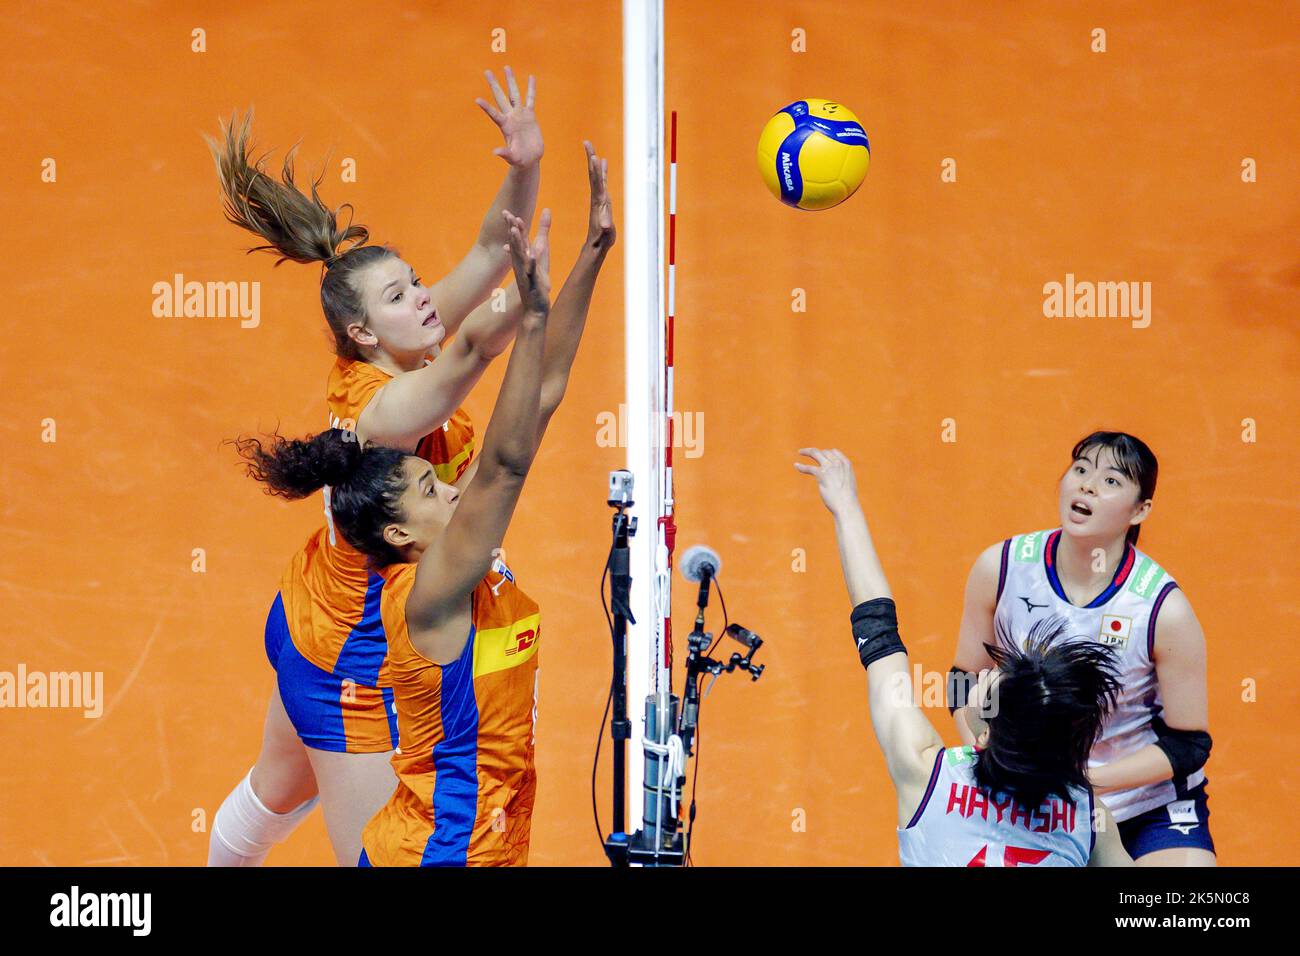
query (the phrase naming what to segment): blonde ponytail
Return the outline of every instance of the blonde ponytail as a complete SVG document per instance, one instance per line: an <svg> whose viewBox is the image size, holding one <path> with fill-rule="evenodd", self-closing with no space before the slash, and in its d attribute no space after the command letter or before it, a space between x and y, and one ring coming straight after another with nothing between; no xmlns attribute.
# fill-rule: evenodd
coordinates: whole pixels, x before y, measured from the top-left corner
<svg viewBox="0 0 1300 956"><path fill-rule="evenodd" d="M324 262L321 281L321 305L335 342L336 355L353 361L364 358L356 342L348 333L349 324L366 317L360 286L360 273L372 264L399 254L387 245L368 246L369 231L364 226L352 224L353 208L349 202L332 211L321 201L317 189L324 175L312 182L310 198L295 186L293 164L296 145L286 153L280 183L266 173L266 155L249 164L249 145L253 112L251 107L242 121L235 112L228 123L221 122L221 140L204 135L215 162L223 199L223 211L230 222L265 239L267 244L247 250L278 253L277 266L287 259L302 263ZM340 228L336 218L343 209L348 209L348 226ZM339 247L352 241L346 250Z"/></svg>
<svg viewBox="0 0 1300 956"><path fill-rule="evenodd" d="M242 120L234 112L229 123L221 122L221 140L204 135L214 159L223 195L223 211L230 222L263 238L268 243L248 250L273 252L279 255L276 266L287 259L302 263L322 262L330 265L341 257L340 245L356 239L352 249L365 243L369 234L366 227L352 224L353 209L350 203L331 210L321 201L317 189L324 175L312 182L310 198L296 187L293 164L297 144L285 156L279 183L266 173L266 154L250 163L249 148L253 111L251 107ZM338 212L348 209L348 225L341 228L337 223Z"/></svg>

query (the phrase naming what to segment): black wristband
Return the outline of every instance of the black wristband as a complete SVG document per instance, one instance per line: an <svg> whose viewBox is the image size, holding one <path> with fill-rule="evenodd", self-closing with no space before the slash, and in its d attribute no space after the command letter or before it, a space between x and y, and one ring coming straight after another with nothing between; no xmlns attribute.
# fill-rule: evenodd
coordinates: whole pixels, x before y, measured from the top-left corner
<svg viewBox="0 0 1300 956"><path fill-rule="evenodd" d="M892 599L882 597L860 603L851 612L851 625L861 662L864 669L877 660L895 653L907 653L899 635L895 604Z"/></svg>

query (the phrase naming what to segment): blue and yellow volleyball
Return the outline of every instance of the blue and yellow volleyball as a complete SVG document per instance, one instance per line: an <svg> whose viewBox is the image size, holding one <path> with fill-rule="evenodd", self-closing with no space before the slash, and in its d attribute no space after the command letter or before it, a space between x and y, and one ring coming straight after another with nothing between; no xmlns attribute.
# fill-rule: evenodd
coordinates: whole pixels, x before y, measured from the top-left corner
<svg viewBox="0 0 1300 956"><path fill-rule="evenodd" d="M842 203L859 188L867 173L870 157L870 144L866 133L855 114L837 101L822 99L803 99L790 104L780 110L768 121L759 137L757 159L760 173L769 190L785 204L804 210L824 210Z"/></svg>

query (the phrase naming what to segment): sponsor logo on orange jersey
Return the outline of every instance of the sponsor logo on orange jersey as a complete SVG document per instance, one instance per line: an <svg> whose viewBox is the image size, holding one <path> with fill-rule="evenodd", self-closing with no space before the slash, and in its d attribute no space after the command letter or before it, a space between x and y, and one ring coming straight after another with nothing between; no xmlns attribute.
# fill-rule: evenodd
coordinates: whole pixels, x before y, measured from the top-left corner
<svg viewBox="0 0 1300 956"><path fill-rule="evenodd" d="M507 656L513 655L532 647L536 640L536 631L530 628L520 633L516 636L514 645L506 648L504 652Z"/></svg>

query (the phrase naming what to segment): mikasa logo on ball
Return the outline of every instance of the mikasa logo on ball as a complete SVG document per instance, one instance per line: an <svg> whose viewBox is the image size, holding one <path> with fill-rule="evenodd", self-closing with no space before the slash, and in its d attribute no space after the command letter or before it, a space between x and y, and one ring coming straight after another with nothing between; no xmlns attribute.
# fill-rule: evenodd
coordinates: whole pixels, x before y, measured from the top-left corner
<svg viewBox="0 0 1300 956"><path fill-rule="evenodd" d="M1098 641L1106 646L1122 649L1127 647L1131 630L1132 618L1113 615L1103 615Z"/></svg>
<svg viewBox="0 0 1300 956"><path fill-rule="evenodd" d="M792 160L791 155L787 152L782 152L782 172L787 188L793 188L793 181L790 172L792 165Z"/></svg>

